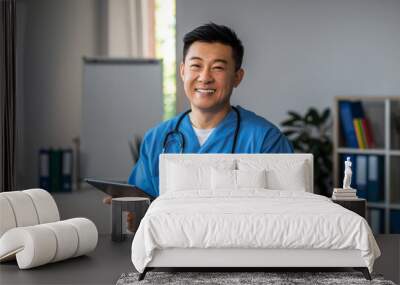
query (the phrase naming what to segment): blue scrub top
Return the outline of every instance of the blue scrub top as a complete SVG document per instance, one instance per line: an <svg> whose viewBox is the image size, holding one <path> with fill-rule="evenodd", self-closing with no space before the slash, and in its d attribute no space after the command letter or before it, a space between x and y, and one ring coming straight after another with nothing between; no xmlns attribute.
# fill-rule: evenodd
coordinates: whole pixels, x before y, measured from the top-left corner
<svg viewBox="0 0 400 285"><path fill-rule="evenodd" d="M240 128L235 149L235 153L293 153L293 149L290 143L277 127L262 117L237 105L241 117ZM128 181L129 184L135 185L150 195L156 197L159 195L159 156L162 152L163 144L166 134L174 129L181 114L154 127L147 132L144 137L141 146L139 159L133 168ZM185 145L183 153L230 153L232 148L237 119L235 111L231 110L228 114L216 127L201 147L189 119L189 116L185 116L180 125L179 129L185 139ZM180 153L180 145L178 136L169 136L166 153Z"/></svg>

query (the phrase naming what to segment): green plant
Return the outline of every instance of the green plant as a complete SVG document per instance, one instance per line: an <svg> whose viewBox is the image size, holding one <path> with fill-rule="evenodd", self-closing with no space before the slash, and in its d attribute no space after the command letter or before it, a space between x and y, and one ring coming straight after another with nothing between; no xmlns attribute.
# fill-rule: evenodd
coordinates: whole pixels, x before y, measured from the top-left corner
<svg viewBox="0 0 400 285"><path fill-rule="evenodd" d="M332 148L333 150L331 135L332 126L329 107L327 108L320 113L314 108L310 107L304 116L292 111L288 111L289 118L280 123L283 128L283 132L291 142L294 148L295 152L304 153L312 153L314 157L314 192L321 195L330 196L332 187Z"/></svg>

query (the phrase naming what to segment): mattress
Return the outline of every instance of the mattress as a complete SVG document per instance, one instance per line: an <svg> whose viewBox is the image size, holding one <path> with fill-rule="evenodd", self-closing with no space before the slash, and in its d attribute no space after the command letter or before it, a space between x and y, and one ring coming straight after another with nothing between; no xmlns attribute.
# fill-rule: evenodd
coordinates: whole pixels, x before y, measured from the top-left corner
<svg viewBox="0 0 400 285"><path fill-rule="evenodd" d="M189 190L182 192L171 192L163 194L152 203L145 216L141 222L132 244L132 261L136 269L141 273L152 259L156 250L179 248L180 249L319 249L346 250L359 250L366 266L372 272L374 260L379 256L380 252L369 226L364 218L334 203L326 197L307 192L297 191L258 189L242 189L229 193L222 191L220 195L210 195L194 190Z"/></svg>

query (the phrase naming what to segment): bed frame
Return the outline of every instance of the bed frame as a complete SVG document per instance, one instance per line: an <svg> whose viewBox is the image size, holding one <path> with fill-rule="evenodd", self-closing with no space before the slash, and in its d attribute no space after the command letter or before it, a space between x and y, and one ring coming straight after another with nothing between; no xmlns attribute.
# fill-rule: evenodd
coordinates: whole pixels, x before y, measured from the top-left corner
<svg viewBox="0 0 400 285"><path fill-rule="evenodd" d="M140 275L139 280L143 280L147 272L157 268L231 268L240 271L246 271L246 269L263 268L326 268L348 267L362 272L367 281L372 279L359 250L337 250L315 249L239 249L235 248L219 249L212 249L172 248L170 249L156 250L152 260Z"/></svg>
<svg viewBox="0 0 400 285"><path fill-rule="evenodd" d="M367 280L371 280L371 276L359 250L340 250L318 249L275 249L221 248L200 249L196 248L171 248L167 249L157 249L154 253L153 259L139 276L139 280L143 280L147 272L157 268L229 268L235 271L244 271L256 268L262 269L271 268L341 268L346 267L361 271ZM313 156L309 154L227 154L224 156L234 159L242 158L291 159L304 160L308 164L309 174L308 172L309 186L305 191L313 193ZM175 154L164 154L160 156L160 194L165 193L164 182L166 179L166 164L168 160L179 160L185 157L192 159L208 159L212 161L215 158L221 158L221 154L187 154L183 155Z"/></svg>

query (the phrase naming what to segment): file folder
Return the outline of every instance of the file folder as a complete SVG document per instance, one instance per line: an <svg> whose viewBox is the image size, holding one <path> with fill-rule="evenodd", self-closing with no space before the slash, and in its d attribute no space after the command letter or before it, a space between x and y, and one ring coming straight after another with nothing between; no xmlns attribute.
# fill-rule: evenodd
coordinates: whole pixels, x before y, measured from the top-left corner
<svg viewBox="0 0 400 285"><path fill-rule="evenodd" d="M49 150L44 149L40 149L39 152L39 187L42 189L49 191L50 189L50 154Z"/></svg>
<svg viewBox="0 0 400 285"><path fill-rule="evenodd" d="M61 181L61 185L60 190L63 192L68 192L72 191L72 175L73 167L73 153L71 149L67 149L62 151L62 162Z"/></svg>

